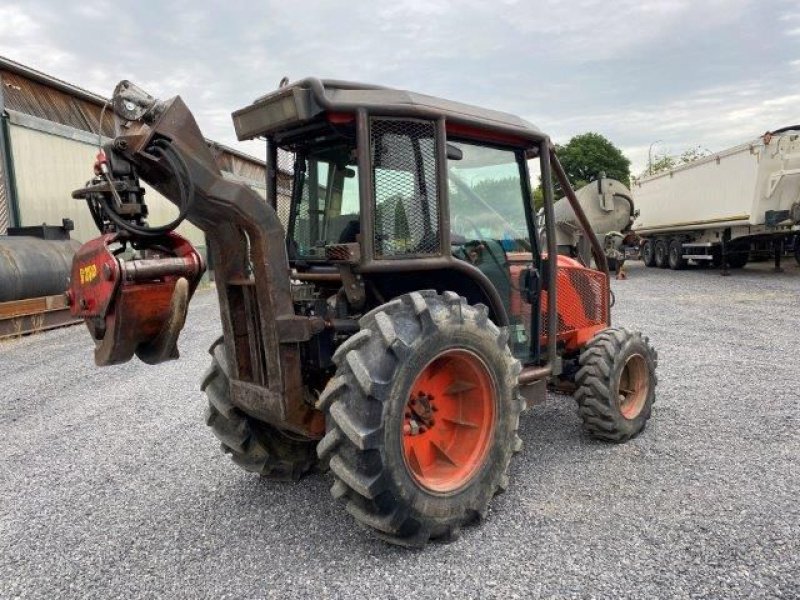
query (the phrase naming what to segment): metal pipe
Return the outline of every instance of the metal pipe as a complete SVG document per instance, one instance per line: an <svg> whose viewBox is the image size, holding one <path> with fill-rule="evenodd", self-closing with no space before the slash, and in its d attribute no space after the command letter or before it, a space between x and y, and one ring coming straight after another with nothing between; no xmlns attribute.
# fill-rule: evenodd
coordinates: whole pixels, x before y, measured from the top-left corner
<svg viewBox="0 0 800 600"><path fill-rule="evenodd" d="M340 273L297 273L291 275L291 278L299 281L314 282L341 282L342 280Z"/></svg>
<svg viewBox="0 0 800 600"><path fill-rule="evenodd" d="M548 269L547 304L547 363L546 367L550 369L550 374L555 373L555 367L557 359L556 337L557 333L557 256L551 165L555 151L551 152L549 139L540 143L541 171L541 177L543 192L545 216L545 223L548 257L547 265ZM546 158L550 155L550 161Z"/></svg>
<svg viewBox="0 0 800 600"><path fill-rule="evenodd" d="M126 261L120 261L123 279L130 282L142 282L169 276L195 277L201 268L192 258L168 257L153 259L141 259Z"/></svg>
<svg viewBox="0 0 800 600"><path fill-rule="evenodd" d="M363 109L357 112L356 119L357 153L358 179L360 202L360 214L362 215L360 227L362 254L362 258L365 263L372 261L374 253L374 226L373 219L365 217L374 214L374 202L372 184L371 159L370 155L371 149L368 113Z"/></svg>
<svg viewBox="0 0 800 600"><path fill-rule="evenodd" d="M534 366L523 368L518 377L518 383L522 386L529 385L550 376L553 372L552 363L544 366Z"/></svg>

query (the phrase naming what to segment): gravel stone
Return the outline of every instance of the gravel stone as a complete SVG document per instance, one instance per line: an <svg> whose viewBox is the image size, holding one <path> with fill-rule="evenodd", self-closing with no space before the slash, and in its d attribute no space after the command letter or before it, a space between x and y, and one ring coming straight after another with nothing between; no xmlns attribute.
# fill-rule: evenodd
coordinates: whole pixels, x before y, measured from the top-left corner
<svg viewBox="0 0 800 600"><path fill-rule="evenodd" d="M665 271L630 263L628 281L615 282L614 324L644 330L659 352L659 383L652 421L642 436L624 445L608 445L583 436L572 398L556 395L524 414L519 429L526 446L512 464L510 490L495 499L484 525L466 529L460 540L413 551L387 546L361 529L329 496L330 475L313 475L295 484L265 482L234 467L203 422L204 401L198 382L209 361L206 349L220 332L215 293L203 290L194 300L180 344L182 359L150 368L138 361L101 369L94 367L91 340L82 325L0 343L0 598L111 597L228 598L306 597L691 598L800 598L800 403L797 334L799 326L800 270L792 264L783 274L771 274L768 263L755 264L727 278L712 270Z"/></svg>

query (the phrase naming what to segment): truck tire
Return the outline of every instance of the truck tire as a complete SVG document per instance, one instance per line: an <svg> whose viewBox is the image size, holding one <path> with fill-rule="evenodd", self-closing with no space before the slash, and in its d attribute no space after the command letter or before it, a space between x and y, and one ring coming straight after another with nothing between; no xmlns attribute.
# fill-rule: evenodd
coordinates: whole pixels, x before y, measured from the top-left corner
<svg viewBox="0 0 800 600"><path fill-rule="evenodd" d="M668 249L668 265L671 270L681 270L685 268L687 263L683 256L683 246L680 240L674 239L670 241Z"/></svg>
<svg viewBox="0 0 800 600"><path fill-rule="evenodd" d="M799 237L795 239L794 244L794 257L799 267L800 265L800 237Z"/></svg>
<svg viewBox="0 0 800 600"><path fill-rule="evenodd" d="M729 268L734 269L740 269L746 266L748 262L749 256L748 250L740 251L734 249L730 254L727 254L727 260Z"/></svg>
<svg viewBox="0 0 800 600"><path fill-rule="evenodd" d="M642 259L646 267L651 267L655 266L655 258L654 243L650 240L646 240L642 248Z"/></svg>
<svg viewBox="0 0 800 600"><path fill-rule="evenodd" d="M654 263L657 268L668 268L668 247L666 241L663 239L659 239L654 242Z"/></svg>
<svg viewBox="0 0 800 600"><path fill-rule="evenodd" d="M583 422L584 431L601 440L620 443L629 440L643 431L650 416L655 398L657 355L646 336L623 328L608 328L598 333L584 348L579 358L580 368L576 375L577 389L574 396L578 404L578 412Z"/></svg>
<svg viewBox="0 0 800 600"><path fill-rule="evenodd" d="M202 381L201 387L208 399L206 422L221 443L222 451L231 455L232 461L245 470L256 473L266 478L285 481L298 479L311 470L317 463L316 450L316 440L302 439L298 436L291 436L272 426L246 414L232 404L230 399L228 365L225 347L220 337L211 347L212 362Z"/></svg>
<svg viewBox="0 0 800 600"><path fill-rule="evenodd" d="M519 416L525 404L518 391L519 362L509 352L507 331L493 324L484 305L471 305L452 291L441 295L429 290L406 294L373 310L360 319L361 330L339 347L333 358L338 370L321 395L317 406L326 413L327 433L317 448L320 459L328 462L335 481L330 493L345 502L346 509L358 522L389 543L413 547L421 547L431 539L453 540L462 526L482 518L492 497L507 487L509 460L523 445L517 434Z"/></svg>

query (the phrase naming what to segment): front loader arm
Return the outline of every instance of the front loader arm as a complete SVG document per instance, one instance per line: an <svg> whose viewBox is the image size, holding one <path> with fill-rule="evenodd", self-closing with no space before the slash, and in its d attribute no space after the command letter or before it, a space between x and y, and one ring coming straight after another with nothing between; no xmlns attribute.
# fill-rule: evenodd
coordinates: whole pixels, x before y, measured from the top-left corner
<svg viewBox="0 0 800 600"><path fill-rule="evenodd" d="M304 399L297 342L305 341L325 326L321 318L295 316L290 290L289 266L285 248L284 232L275 210L247 185L224 179L194 118L179 96L161 103L125 80L115 88L113 106L120 135L107 145L96 169L101 175L94 184L73 194L102 207L113 231L85 245L76 255L71 288L73 314L84 317L97 342L96 361L98 365L126 362L135 354L150 363L177 358L176 342L188 301L204 268L186 270L184 255L174 251L183 239L169 231L152 236L142 224L141 214L129 206L117 189L136 189L136 185L124 187L115 174L130 173L142 179L179 207L181 216L205 232L214 266L231 381L232 400L243 410L278 426L316 437L322 434L321 416ZM123 278L129 262L107 251L111 243L124 243L156 258L151 259L152 277ZM103 269L96 259L101 254L113 276L101 290L101 279L80 279L81 270ZM166 300L154 301L156 292L164 297L165 291L172 295ZM191 260L200 259L192 247ZM137 218L121 224L133 213Z"/></svg>

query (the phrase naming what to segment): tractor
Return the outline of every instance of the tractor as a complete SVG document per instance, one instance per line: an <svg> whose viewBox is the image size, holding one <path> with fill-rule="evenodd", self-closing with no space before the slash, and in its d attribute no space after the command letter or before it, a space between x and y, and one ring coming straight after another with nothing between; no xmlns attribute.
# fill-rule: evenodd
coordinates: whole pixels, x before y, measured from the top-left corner
<svg viewBox="0 0 800 600"><path fill-rule="evenodd" d="M73 314L84 319L95 344L95 363L100 366L123 363L135 356L149 365L179 357L177 342L191 298L209 262L213 267L223 335L210 347L211 365L200 384L208 399L206 422L236 465L267 478L294 480L315 469L331 471L333 493L357 522L392 544L419 547L434 539L453 540L463 526L482 519L493 496L507 488L509 461L523 447L518 432L521 411L543 400L548 387L573 391L585 432L604 441L625 442L644 430L655 396L657 355L645 336L610 324L611 293L605 256L590 228L547 135L523 119L504 113L397 89L311 77L282 86L232 114L237 139L266 141L266 199L245 184L223 177L192 114L179 96L162 102L127 80L117 85L111 101L117 136L101 147L91 180L72 196L85 201L101 233L76 253L67 297ZM591 245L598 270L557 252L552 189L556 177ZM178 206L177 218L164 225L149 224L143 181ZM544 236L537 233L529 164L538 163L544 194ZM202 229L208 240L208 259L173 230L185 219Z"/></svg>

